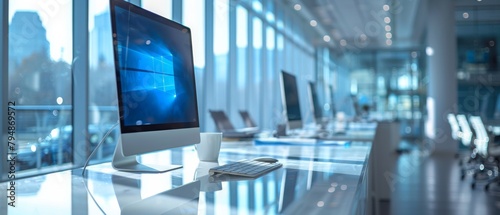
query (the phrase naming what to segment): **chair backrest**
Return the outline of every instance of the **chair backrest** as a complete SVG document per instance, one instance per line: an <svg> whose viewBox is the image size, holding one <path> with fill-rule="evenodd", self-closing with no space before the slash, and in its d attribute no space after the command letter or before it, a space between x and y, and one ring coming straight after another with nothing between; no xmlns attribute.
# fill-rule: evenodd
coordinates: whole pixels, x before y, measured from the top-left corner
<svg viewBox="0 0 500 215"><path fill-rule="evenodd" d="M224 111L218 110L209 110L210 114L213 119L218 131L224 131L233 130L235 129L233 125L227 116Z"/></svg>
<svg viewBox="0 0 500 215"><path fill-rule="evenodd" d="M487 131L480 117L478 116L472 116L468 118L471 124L471 125L475 132L474 144L475 144L478 154L484 157L488 157L488 152L489 136Z"/></svg>
<svg viewBox="0 0 500 215"><path fill-rule="evenodd" d="M251 118L249 112L247 111L240 110L239 112L246 127L258 127L254 120Z"/></svg>
<svg viewBox="0 0 500 215"><path fill-rule="evenodd" d="M452 138L455 140L459 140L460 128L458 124L457 120L454 114L453 113L449 113L447 116L448 121L450 125L452 134Z"/></svg>
<svg viewBox="0 0 500 215"><path fill-rule="evenodd" d="M470 145L472 138L472 132L468 121L465 115L460 114L456 116L457 121L460 128L460 133L458 134L460 138L463 145L468 146Z"/></svg>

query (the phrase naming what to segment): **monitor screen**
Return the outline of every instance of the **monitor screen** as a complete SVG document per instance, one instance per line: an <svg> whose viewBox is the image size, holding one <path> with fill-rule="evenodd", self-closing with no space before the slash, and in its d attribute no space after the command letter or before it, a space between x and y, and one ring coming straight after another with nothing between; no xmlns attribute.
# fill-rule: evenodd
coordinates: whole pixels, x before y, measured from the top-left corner
<svg viewBox="0 0 500 215"><path fill-rule="evenodd" d="M133 132L183 128L198 126L198 118L192 57L190 32L188 28L163 18L147 13L143 10L131 10L115 5L114 12L114 22L115 26L114 43L116 47L116 71L118 80L120 109L122 113L122 132L126 133Z"/></svg>
<svg viewBox="0 0 500 215"><path fill-rule="evenodd" d="M317 92L316 84L310 81L308 84L310 101L311 105L311 108L314 115L314 117L318 123L319 123L323 116L323 109L320 103L319 98Z"/></svg>
<svg viewBox="0 0 500 215"><path fill-rule="evenodd" d="M110 0L111 20L118 97L121 132L121 141L116 150L124 156L128 156L199 143L199 126L191 36L191 32L189 28L127 2L120 0Z"/></svg>
<svg viewBox="0 0 500 215"><path fill-rule="evenodd" d="M334 90L332 85L329 85L330 101L330 109L332 114L332 118L335 118L336 114L337 110L336 112L336 107L335 107L336 105L334 95Z"/></svg>
<svg viewBox="0 0 500 215"><path fill-rule="evenodd" d="M295 76L282 70L281 75L281 87L283 106L285 110L286 114L285 114L288 123L289 129L293 129L302 128L302 121L300 104L299 99L299 93L296 78Z"/></svg>

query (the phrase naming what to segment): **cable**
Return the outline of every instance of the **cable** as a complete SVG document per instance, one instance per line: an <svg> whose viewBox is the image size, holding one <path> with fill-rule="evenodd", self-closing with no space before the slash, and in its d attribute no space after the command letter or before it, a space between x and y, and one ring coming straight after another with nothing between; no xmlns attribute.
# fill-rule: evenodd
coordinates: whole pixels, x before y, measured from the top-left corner
<svg viewBox="0 0 500 215"><path fill-rule="evenodd" d="M116 126L120 124L119 120L118 122L113 125L107 132L103 137L97 146L96 146L87 159L83 167L82 174L83 177L86 169L90 160L97 150L102 144L109 134L113 131Z"/></svg>
<svg viewBox="0 0 500 215"><path fill-rule="evenodd" d="M106 215L105 211L104 211L98 203L97 201L91 193L89 189L88 188L87 183L84 181L87 181L83 178L82 177L82 182L88 194L89 194L91 198L102 213Z"/></svg>

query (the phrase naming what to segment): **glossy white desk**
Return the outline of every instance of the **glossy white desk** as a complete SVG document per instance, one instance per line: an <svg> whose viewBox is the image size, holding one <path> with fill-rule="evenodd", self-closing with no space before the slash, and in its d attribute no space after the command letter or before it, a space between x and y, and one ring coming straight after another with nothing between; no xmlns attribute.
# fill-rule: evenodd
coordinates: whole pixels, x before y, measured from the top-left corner
<svg viewBox="0 0 500 215"><path fill-rule="evenodd" d="M182 169L160 174L137 174L115 171L109 163L90 166L87 170L85 177L81 177L81 169L59 172L16 181L16 208L8 206L6 196L1 197L0 214L166 214L340 214L362 214L366 212L368 158L371 146L370 142L355 142L342 146L255 146L251 143L223 143L218 163L200 163L192 146L144 156L142 162L154 162L158 161L185 165ZM256 179L236 180L219 177L207 177L208 169L212 166L242 159L256 158L260 156L272 156L283 162L283 167ZM6 191L9 182L0 183L0 190Z"/></svg>

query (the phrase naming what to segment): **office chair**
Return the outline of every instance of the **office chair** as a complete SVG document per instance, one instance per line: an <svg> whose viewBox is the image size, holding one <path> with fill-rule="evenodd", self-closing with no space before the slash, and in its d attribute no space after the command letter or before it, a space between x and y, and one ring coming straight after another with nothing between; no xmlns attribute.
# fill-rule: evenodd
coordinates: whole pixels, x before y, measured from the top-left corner
<svg viewBox="0 0 500 215"><path fill-rule="evenodd" d="M488 176L492 176L496 172L497 172L495 164L490 161L490 157L495 154L491 154L489 149L491 133L489 134L484 125L484 124L479 116L472 116L468 118L470 123L474 131L474 140L473 140L475 147L474 151L476 155L476 165L474 170L473 168L473 181L470 186L474 189L477 181L477 176L480 174L484 174ZM492 152L493 153L499 153L495 155L500 157L500 152Z"/></svg>
<svg viewBox="0 0 500 215"><path fill-rule="evenodd" d="M457 120L454 114L450 113L447 116L448 121L450 125L451 129L452 138L457 141L460 141L460 128Z"/></svg>
<svg viewBox="0 0 500 215"><path fill-rule="evenodd" d="M464 162L464 158L460 158L459 164L461 167L461 179L463 180L468 172L475 169L476 160L477 156L475 150L475 145L471 144L474 134L471 129L468 121L465 115L460 114L456 116L456 119L460 129L459 133L457 133L457 137L460 141L462 145L463 145L469 149L469 155L468 155L466 160Z"/></svg>
<svg viewBox="0 0 500 215"><path fill-rule="evenodd" d="M489 189L491 184L496 183L500 186L500 171L499 173L500 167L500 146L494 144L495 142L495 134L493 126L488 128L489 140L486 146L479 151L480 155L490 161L494 162L496 165L493 172L495 176L493 178L489 179L484 188L487 192Z"/></svg>
<svg viewBox="0 0 500 215"><path fill-rule="evenodd" d="M494 147L490 146L493 144L489 144L487 151L488 154L484 156L492 157L497 165L496 168L496 176L488 181L484 188L485 190L489 190L490 185L494 183L498 183L500 186L500 176L498 171L500 170L500 147Z"/></svg>
<svg viewBox="0 0 500 215"><path fill-rule="evenodd" d="M452 139L456 141L458 145L461 141L460 135L461 133L459 125L457 120L454 114L453 113L449 113L447 116L447 117L451 130ZM457 151L455 155L455 157L460 159L460 153Z"/></svg>
<svg viewBox="0 0 500 215"><path fill-rule="evenodd" d="M220 132L232 130L235 130L235 128L227 116L224 111L220 110L209 110L209 112L213 119L217 129Z"/></svg>
<svg viewBox="0 0 500 215"><path fill-rule="evenodd" d="M460 140L463 145L470 148L474 146L472 144L471 146L472 136L473 138L473 133L472 131L465 115L457 115L456 117L460 130L458 134L457 132L457 136Z"/></svg>
<svg viewBox="0 0 500 215"><path fill-rule="evenodd" d="M248 111L240 110L239 112L246 127L258 127L254 120L250 117L250 115Z"/></svg>
<svg viewBox="0 0 500 215"><path fill-rule="evenodd" d="M235 128L224 111L218 110L209 110L210 113L219 132L222 132L224 138L251 138L259 132L258 128L254 127L252 127L236 129Z"/></svg>

